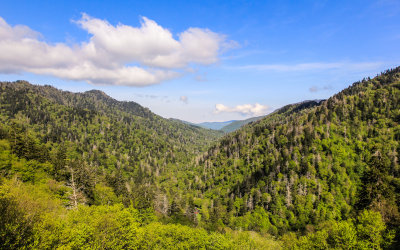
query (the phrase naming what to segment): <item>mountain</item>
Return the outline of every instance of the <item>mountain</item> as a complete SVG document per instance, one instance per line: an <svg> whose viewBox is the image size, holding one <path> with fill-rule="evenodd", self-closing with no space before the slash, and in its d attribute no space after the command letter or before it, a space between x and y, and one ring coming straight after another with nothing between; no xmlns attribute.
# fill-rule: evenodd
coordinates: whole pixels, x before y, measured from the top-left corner
<svg viewBox="0 0 400 250"><path fill-rule="evenodd" d="M196 125L205 128L216 130L220 130L226 133L234 132L243 126L249 123L257 121L265 117L266 116L257 116L259 117L254 117L243 120L234 120L222 122L205 122L197 124L190 123L188 122L184 122L184 123ZM289 106L293 105L297 105L297 110L293 110L295 112L302 109L316 105L318 105L322 100L311 100L309 101L304 101L297 104L294 104L288 105L274 112L284 112L285 109L289 108Z"/></svg>
<svg viewBox="0 0 400 250"><path fill-rule="evenodd" d="M248 237L248 233L234 234L210 233L200 228L196 229L182 224L191 224L185 214L185 207L175 203L173 210L166 209L164 184L172 194L178 186L177 179L179 170L188 164L193 156L203 151L224 133L161 118L135 102L119 102L100 91L95 90L79 93L61 91L50 86L36 86L24 81L0 82L0 249L50 249L63 248L85 249L89 248L112 249L134 248L163 249L173 246L184 248L223 246L227 248L249 248L255 241L242 242L239 237ZM157 222L171 213L181 216L180 224L170 224ZM156 234L164 241L149 240ZM257 239L258 242L269 242L280 245L272 240ZM186 208L188 216L190 210Z"/></svg>
<svg viewBox="0 0 400 250"><path fill-rule="evenodd" d="M218 137L221 133L202 129L174 120L165 119L153 113L147 108L145 108L134 102L118 101L108 96L104 92L97 90L93 90L82 93L73 93L66 91L62 91L50 86L36 86L24 81L11 82L0 82L2 107L2 113L10 118L15 118L16 114L28 116L30 124L46 125L50 119L58 119L55 117L48 117L57 109L68 109L75 113L82 115L85 113L93 115L103 116L107 116L110 122L121 122L129 126L134 129L141 129L146 130L149 134L155 134L162 137L168 137L165 141L173 143L174 147L180 145L186 147L190 147L196 145L198 151L204 146ZM56 108L49 109L53 103ZM39 106L43 105L44 109Z"/></svg>
<svg viewBox="0 0 400 250"><path fill-rule="evenodd" d="M243 126L249 123L257 121L262 119L266 116L261 116L257 117L253 117L245 120L240 120L234 121L231 123L219 129L226 133L234 132ZM281 113L285 112L286 109L288 109L293 106L297 106L295 110L294 108L292 112L296 112L301 110L307 108L317 105L323 101L324 100L310 100L308 101L304 101L299 103L287 105L273 112L274 113L276 112Z"/></svg>
<svg viewBox="0 0 400 250"><path fill-rule="evenodd" d="M152 249L189 248L220 249L345 249L367 249L398 248L400 229L400 67L385 72L372 79L364 79L326 100L307 101L286 106L256 121L251 122L230 133L202 128L172 119L165 119L134 102L120 102L97 90L80 93L61 91L49 86L36 86L24 81L0 82L0 249L31 248L35 249L82 248L119 249L141 248Z"/></svg>
<svg viewBox="0 0 400 250"><path fill-rule="evenodd" d="M216 130L220 130L224 127L236 121L237 120L230 120L232 121L216 122L206 122L195 124L201 127Z"/></svg>
<svg viewBox="0 0 400 250"><path fill-rule="evenodd" d="M195 124L201 127L216 130L220 130L226 133L229 133L235 131L241 127L249 123L262 119L265 116L261 116L257 117L254 117L243 120L233 120L222 122L205 122L197 124Z"/></svg>
<svg viewBox="0 0 400 250"><path fill-rule="evenodd" d="M15 154L19 157L53 162L54 167L53 172L54 178L60 181L68 181L70 177L69 165L85 165L92 176L85 178L83 200L88 204L92 204L94 200L92 187L101 179L106 179L105 184L112 187L117 195L123 197L128 202L133 198L130 189L142 187L146 190L165 174L169 174L178 168L176 162L184 163L189 162L192 156L204 150L223 133L209 130L165 119L134 102L120 102L100 91L94 90L81 93L73 93L56 89L50 86L36 86L24 81L0 83L0 99L1 107L0 112L1 128L4 137L9 139L14 136L10 146ZM139 194L136 199L142 199ZM90 183L85 182L90 179Z"/></svg>
<svg viewBox="0 0 400 250"><path fill-rule="evenodd" d="M219 129L222 131L226 133L229 133L237 130L241 127L251 122L253 122L261 119L265 116L260 116L258 117L253 117L248 119L242 120L237 120L233 121L230 123L226 125Z"/></svg>
<svg viewBox="0 0 400 250"><path fill-rule="evenodd" d="M231 217L225 222L233 227L249 230L266 230L273 234L281 234L288 231L309 231L320 230L328 235L334 232L325 226L330 220L345 221L359 216L363 209L370 209L379 213L389 228L398 230L400 223L399 207L400 175L399 169L400 139L400 67L388 71L372 79L366 79L356 83L325 101L312 101L287 106L222 138L218 143L196 160L198 178L193 183L193 189L201 191L202 197L215 197L219 200L221 217ZM267 219L260 225L257 221L260 216ZM315 236L311 234L309 244ZM330 239L325 238L324 245Z"/></svg>

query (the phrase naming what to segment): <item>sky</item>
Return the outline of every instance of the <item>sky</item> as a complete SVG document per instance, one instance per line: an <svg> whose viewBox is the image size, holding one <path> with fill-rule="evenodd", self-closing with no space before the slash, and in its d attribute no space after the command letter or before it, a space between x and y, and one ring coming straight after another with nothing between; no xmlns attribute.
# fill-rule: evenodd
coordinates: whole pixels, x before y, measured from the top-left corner
<svg viewBox="0 0 400 250"><path fill-rule="evenodd" d="M193 122L239 120L267 114L287 104L316 99L326 99L364 77L372 77L387 69L400 66L400 0L360 1L198 1L36 1L0 0L0 81L26 80L34 84L53 86L76 93L98 88L117 100L137 102L165 118L175 118Z"/></svg>

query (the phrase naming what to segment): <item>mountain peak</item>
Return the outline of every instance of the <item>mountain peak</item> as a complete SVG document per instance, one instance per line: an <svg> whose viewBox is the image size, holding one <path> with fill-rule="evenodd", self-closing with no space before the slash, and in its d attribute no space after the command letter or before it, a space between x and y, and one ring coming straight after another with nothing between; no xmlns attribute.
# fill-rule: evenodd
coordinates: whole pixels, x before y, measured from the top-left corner
<svg viewBox="0 0 400 250"><path fill-rule="evenodd" d="M104 92L100 90L92 89L93 90L86 91L82 94L89 95L93 95L97 97L104 98L109 98L113 99L111 97Z"/></svg>

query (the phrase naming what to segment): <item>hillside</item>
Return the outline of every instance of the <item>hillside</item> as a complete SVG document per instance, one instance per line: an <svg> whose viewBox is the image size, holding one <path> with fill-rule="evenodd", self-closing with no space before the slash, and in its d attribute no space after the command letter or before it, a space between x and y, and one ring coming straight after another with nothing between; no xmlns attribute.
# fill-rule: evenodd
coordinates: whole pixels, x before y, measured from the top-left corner
<svg viewBox="0 0 400 250"><path fill-rule="evenodd" d="M200 204L209 199L219 203L221 222L235 228L258 230L266 230L274 235L290 231L312 232L322 228L323 223L334 220L339 221L355 218L360 211L367 209L380 212L384 220L391 229L398 229L400 224L399 207L400 174L399 169L400 139L400 68L396 68L372 79L366 79L353 85L319 104L298 109L302 104L285 107L259 121L252 123L233 133L227 135L196 160L198 178L192 184L194 190L202 190L198 195ZM254 223L260 216L266 218L264 224Z"/></svg>
<svg viewBox="0 0 400 250"><path fill-rule="evenodd" d="M0 236L0 248L11 249L28 247L37 249L74 248L124 249L131 248L161 249L180 248L229 249L311 249L332 248L377 249L389 247L399 236L400 216L399 212L400 192L400 66L371 79L363 79L325 101L307 101L286 106L229 134L195 126L172 119L165 119L133 102L120 102L97 90L79 93L61 91L49 86L36 86L23 81L0 83Z"/></svg>
<svg viewBox="0 0 400 250"><path fill-rule="evenodd" d="M265 116L262 116L258 117L253 117L248 119L242 120L237 120L233 121L219 129L222 131L226 133L228 133L233 132L237 130L241 127L251 122L259 120L263 118Z"/></svg>
<svg viewBox="0 0 400 250"><path fill-rule="evenodd" d="M82 200L89 204L93 203L93 185L100 180L113 188L117 195L121 195L128 202L133 196L140 200L141 196L130 191L134 187L138 190L153 187L157 179L167 172L172 172L177 168L175 162L183 163L190 160L191 156L200 152L221 135L221 133L165 119L133 102L120 102L113 99L102 92L95 90L82 93L74 93L58 90L49 86L35 86L23 81L10 83L5 82L0 83L0 101L1 105L0 114L2 138L12 140L11 148L17 156L31 159L42 158L53 163L55 168L53 174L56 179L62 181L68 181L70 177L67 165L76 165L76 171L80 171L78 165L85 165L91 176L83 176L82 179L88 177L91 183L80 183L85 191ZM149 199L141 205L148 206ZM40 145L40 152L36 152L38 145Z"/></svg>
<svg viewBox="0 0 400 250"><path fill-rule="evenodd" d="M197 152L209 145L209 142L215 140L221 133L206 130L174 120L165 119L151 112L149 109L145 108L134 102L118 101L108 96L103 91L93 90L82 93L73 93L66 91L61 91L49 86L35 86L23 81L13 82L15 83L0 82L2 107L1 111L4 116L12 119L20 115L27 117L31 125L34 124L44 126L50 121L57 119L56 117L49 117L60 109L67 109L67 116L69 111L83 118L90 118L94 124L93 116L107 116L110 122L121 122L133 129L141 130L145 130L149 136L157 135L157 137L169 137L164 140L170 144L172 148L177 147L192 149ZM56 137L52 130L45 135L48 137ZM38 130L42 129L47 130L46 128L37 128ZM65 123L70 124L71 120ZM80 126L79 121L75 122ZM67 130L70 126L65 127ZM73 116L72 120L76 120Z"/></svg>
<svg viewBox="0 0 400 250"><path fill-rule="evenodd" d="M264 246L279 248L280 242L241 232L223 233L210 233L203 229L190 227L192 221L185 219L190 210L177 204L170 208L166 196L160 188L161 183L174 191L177 179L168 177L178 174L181 167L189 162L192 156L202 151L219 137L222 133L162 118L133 102L119 102L96 90L80 93L72 93L58 90L49 86L36 86L23 81L0 83L0 249L47 249L64 248L83 249L92 248L109 249L144 248L148 249L193 248L247 248L264 249ZM180 216L179 224L160 223L163 217L173 213Z"/></svg>

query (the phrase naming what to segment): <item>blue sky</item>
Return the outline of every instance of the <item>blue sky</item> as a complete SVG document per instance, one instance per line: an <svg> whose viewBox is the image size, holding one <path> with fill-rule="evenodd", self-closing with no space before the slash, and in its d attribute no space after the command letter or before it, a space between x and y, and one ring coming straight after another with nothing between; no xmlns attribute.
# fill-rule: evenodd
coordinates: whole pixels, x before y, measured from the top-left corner
<svg viewBox="0 0 400 250"><path fill-rule="evenodd" d="M49 84L61 89L79 92L98 88L116 99L134 101L167 118L172 117L194 122L231 120L266 114L284 105L310 99L325 99L363 77L373 76L386 69L400 65L400 1L183 1L15 1L1 0L0 6L0 80L9 81L23 79L36 84Z"/></svg>

